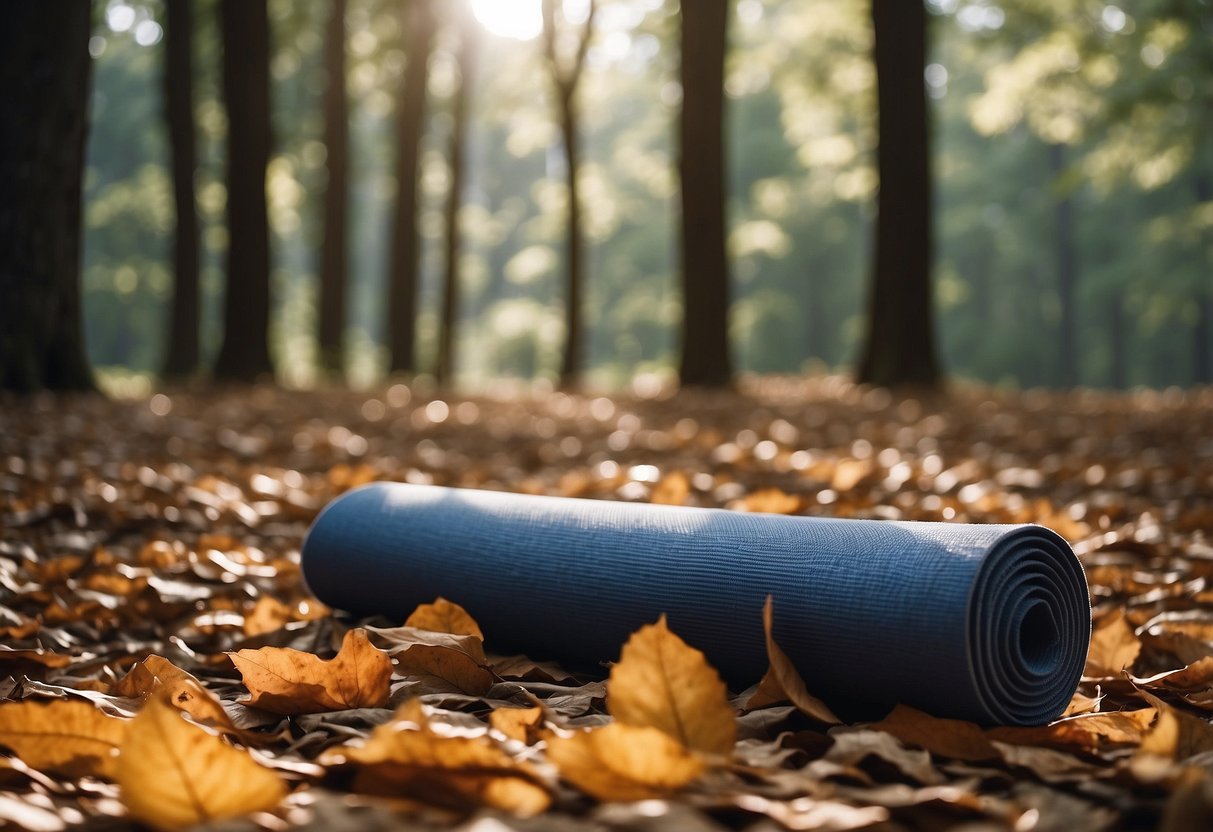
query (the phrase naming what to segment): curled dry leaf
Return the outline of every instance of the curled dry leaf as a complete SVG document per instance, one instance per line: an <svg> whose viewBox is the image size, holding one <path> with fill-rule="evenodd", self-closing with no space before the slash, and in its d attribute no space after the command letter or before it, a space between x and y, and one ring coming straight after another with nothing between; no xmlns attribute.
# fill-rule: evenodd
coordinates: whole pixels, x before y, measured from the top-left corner
<svg viewBox="0 0 1213 832"><path fill-rule="evenodd" d="M312 654L287 648L244 649L228 655L241 674L251 696L244 704L285 715L310 713L368 707L383 707L388 703L392 664L390 656L369 643L365 629L357 629L346 632L340 651L332 660L325 661Z"/></svg>
<svg viewBox="0 0 1213 832"><path fill-rule="evenodd" d="M463 736L450 736L435 732L419 700L413 699L401 706L392 721L376 728L364 746L332 748L319 759L325 765L351 763L357 766L356 789L364 792L403 796L460 810L486 806L526 817L542 813L550 804L550 795L530 766L514 760L485 733Z"/></svg>
<svg viewBox="0 0 1213 832"><path fill-rule="evenodd" d="M1179 761L1213 750L1213 725L1201 718L1183 711L1144 691L1140 691L1140 695L1154 706L1158 713L1158 718L1139 744L1138 753L1160 756Z"/></svg>
<svg viewBox="0 0 1213 832"><path fill-rule="evenodd" d="M7 747L32 768L73 777L90 776L113 777L119 750L132 721L105 714L89 702L71 699L46 701L27 700L0 704L0 745Z"/></svg>
<svg viewBox="0 0 1213 832"><path fill-rule="evenodd" d="M176 666L166 658L156 655L151 655L133 666L126 676L112 687L112 694L131 698L146 699L158 691L165 691L169 703L188 714L197 722L221 728L229 732L239 733L220 702L196 677Z"/></svg>
<svg viewBox="0 0 1213 832"><path fill-rule="evenodd" d="M728 701L726 688L718 673L707 661L703 653L689 646L669 629L664 614L656 624L645 626L634 633L622 649L620 660L612 669L607 688L608 710L620 722L628 725L653 727L663 731L689 749L710 754L727 755L732 752L736 733L734 713Z"/></svg>
<svg viewBox="0 0 1213 832"><path fill-rule="evenodd" d="M421 629L458 635L472 635L484 641L483 631L473 617L461 606L440 596L433 603L420 605L413 611L405 622L405 626Z"/></svg>
<svg viewBox="0 0 1213 832"><path fill-rule="evenodd" d="M1140 742L1156 718L1157 712L1154 707L1127 711L1115 711L1085 714L1061 719L1045 726L1035 727L1001 727L988 730L986 734L989 740L1017 745L1040 745L1060 747L1068 749L1076 747L1088 751L1094 751L1109 745L1132 745Z"/></svg>
<svg viewBox="0 0 1213 832"><path fill-rule="evenodd" d="M1119 676L1122 671L1131 666L1141 652L1142 644L1125 617L1123 611L1118 610L1103 618L1092 634L1084 675L1091 677Z"/></svg>
<svg viewBox="0 0 1213 832"><path fill-rule="evenodd" d="M527 708L501 707L493 710L489 717L490 726L510 739L514 739L529 745L537 742L545 720L545 710L541 705Z"/></svg>
<svg viewBox="0 0 1213 832"><path fill-rule="evenodd" d="M871 729L884 731L907 743L944 757L972 762L998 759L1000 755L980 727L973 723L957 720L937 718L926 713L905 705L899 705L882 720L871 725Z"/></svg>
<svg viewBox="0 0 1213 832"><path fill-rule="evenodd" d="M164 691L153 696L134 720L122 745L116 768L116 779L121 789L122 801L134 819L161 830L180 830L199 823L228 819L271 808L287 793L278 775L256 763L249 754L229 745L220 737L192 723L168 701L168 692Z"/></svg>
<svg viewBox="0 0 1213 832"><path fill-rule="evenodd" d="M548 740L548 759L556 765L562 777L582 791L602 801L633 801L665 796L686 786L700 776L706 767L703 759L662 730L653 727L624 724L616 722L597 729L581 731L567 737L553 737Z"/></svg>
<svg viewBox="0 0 1213 832"><path fill-rule="evenodd" d="M768 595L763 608L763 620L769 667L758 688L744 706L750 710L765 707L777 702L788 701L808 716L828 724L841 724L840 720L825 703L808 692L807 685L785 652L778 645L773 636L773 598Z"/></svg>

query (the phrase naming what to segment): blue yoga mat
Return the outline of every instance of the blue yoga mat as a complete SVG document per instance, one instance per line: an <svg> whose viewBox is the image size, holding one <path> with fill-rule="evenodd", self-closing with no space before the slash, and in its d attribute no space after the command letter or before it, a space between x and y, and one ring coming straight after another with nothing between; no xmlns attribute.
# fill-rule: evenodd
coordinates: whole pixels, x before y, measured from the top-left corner
<svg viewBox="0 0 1213 832"><path fill-rule="evenodd" d="M774 597L774 635L815 692L830 701L903 702L942 716L994 724L1039 725L1061 715L1080 679L1090 635L1090 601L1081 565L1064 539L1046 528L1030 525L981 525L811 518L514 494L379 482L347 493L324 508L303 542L302 566L306 583L325 604L360 615L382 614L400 622L415 606L441 595L462 604L481 623L492 649L583 666L615 658L631 632L666 612L671 629L703 652L736 689L755 683L767 668L760 611L768 593Z"/></svg>

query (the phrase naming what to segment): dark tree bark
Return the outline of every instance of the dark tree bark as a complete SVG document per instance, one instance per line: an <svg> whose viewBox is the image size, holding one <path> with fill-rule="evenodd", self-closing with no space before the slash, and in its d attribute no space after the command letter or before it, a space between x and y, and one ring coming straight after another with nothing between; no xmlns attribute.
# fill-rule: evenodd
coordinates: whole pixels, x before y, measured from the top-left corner
<svg viewBox="0 0 1213 832"><path fill-rule="evenodd" d="M934 386L941 380L934 335L931 271L932 267L932 207L928 116L923 77L926 53L926 13L922 0L872 0L879 125L877 161L880 184L877 207L875 258L868 302L867 331L857 376L861 383L889 386L911 385Z"/></svg>
<svg viewBox="0 0 1213 832"><path fill-rule="evenodd" d="M1065 173L1067 163L1065 145L1053 144L1050 148L1050 161L1056 192L1054 204L1055 244L1057 276L1057 288L1060 312L1058 331L1057 383L1063 387L1075 387L1078 382L1077 353L1076 346L1077 327L1075 304L1075 291L1078 278L1078 269L1073 200L1068 188L1061 181Z"/></svg>
<svg viewBox="0 0 1213 832"><path fill-rule="evenodd" d="M420 148L424 128L428 66L436 25L432 0L409 0L405 5L406 57L405 73L396 106L397 136L396 178L397 182L396 204L392 226L388 284L388 330L391 372L411 373L415 371L415 348L417 303L421 250L419 228L419 196L418 191Z"/></svg>
<svg viewBox="0 0 1213 832"><path fill-rule="evenodd" d="M338 377L343 374L346 316L347 264L348 170L349 119L346 84L345 27L346 0L333 0L326 36L324 57L327 78L324 99L327 181L324 212L324 234L321 255L318 301L318 341L320 365L326 373Z"/></svg>
<svg viewBox="0 0 1213 832"><path fill-rule="evenodd" d="M1198 287L1195 301L1197 308L1197 318L1193 333L1193 379L1195 384L1213 384L1213 309L1213 273L1213 264L1208 261L1208 252L1212 251L1213 236L1206 232L1201 242L1200 252L1205 253L1206 265L1204 285ZM1213 181L1208 174L1201 171L1197 176L1195 182L1195 196L1198 204L1213 202Z"/></svg>
<svg viewBox="0 0 1213 832"><path fill-rule="evenodd" d="M452 380L456 369L455 352L458 330L461 277L461 237L459 221L465 177L465 147L468 107L474 81L476 52L478 48L476 23L467 11L456 5L455 10L459 24L458 62L460 78L451 106L452 124L449 151L449 162L451 173L450 186L445 207L445 274L435 379L440 384L447 384Z"/></svg>
<svg viewBox="0 0 1213 832"><path fill-rule="evenodd" d="M568 209L565 240L566 258L565 341L560 372L560 383L567 388L578 384L584 361L584 331L582 311L584 279L584 244L581 231L581 202L578 178L580 155L576 94L593 30L596 2L590 0L586 19L576 34L576 47L572 56L562 56L558 47L559 37L556 0L544 0L542 7L545 56L548 64L558 109L558 118L566 164Z"/></svg>
<svg viewBox="0 0 1213 832"><path fill-rule="evenodd" d="M193 32L192 0L166 0L164 91L176 215L174 246L174 282L165 360L163 366L164 376L171 378L188 377L198 370L200 359L199 223L195 191L196 149L195 124L193 109L192 48Z"/></svg>
<svg viewBox="0 0 1213 832"><path fill-rule="evenodd" d="M0 390L27 392L39 389L86 390L94 388L85 353L81 309L80 264L83 165L88 126L91 61L87 46L91 31L90 3L19 3L6 8L5 24L0 27L0 88L4 88L4 109L0 121Z"/></svg>
<svg viewBox="0 0 1213 832"><path fill-rule="evenodd" d="M681 277L684 313L681 343L680 379L683 386L724 386L730 383L732 372L729 350L729 271L726 248L726 207L724 115L724 73L730 0L697 0L680 4L681 26L680 74L683 91L679 139L681 190Z"/></svg>
<svg viewBox="0 0 1213 832"><path fill-rule="evenodd" d="M270 305L269 276L269 238L265 181L270 145L269 96L269 30L266 0L221 0L223 55L223 93L228 115L227 220L229 237L223 342L213 370L216 379L250 382L273 373L268 344Z"/></svg>

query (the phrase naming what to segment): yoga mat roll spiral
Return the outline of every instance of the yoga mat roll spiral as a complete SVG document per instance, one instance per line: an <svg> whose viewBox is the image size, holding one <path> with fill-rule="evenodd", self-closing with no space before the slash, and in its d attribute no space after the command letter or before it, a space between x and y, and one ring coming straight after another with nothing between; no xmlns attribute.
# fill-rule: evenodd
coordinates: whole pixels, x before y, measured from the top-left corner
<svg viewBox="0 0 1213 832"><path fill-rule="evenodd" d="M381 614L401 622L415 606L443 595L461 604L480 622L492 649L585 666L617 657L630 632L666 613L671 629L699 649L736 689L757 682L767 667L760 610L768 593L774 598L774 635L815 692L830 701L902 702L941 716L992 724L1029 725L1046 723L1061 714L1080 680L1092 623L1086 581L1078 560L1062 537L1044 527L827 519L512 494L379 482L350 492L330 503L316 519L302 547L302 568L307 585L326 604L359 615Z"/></svg>

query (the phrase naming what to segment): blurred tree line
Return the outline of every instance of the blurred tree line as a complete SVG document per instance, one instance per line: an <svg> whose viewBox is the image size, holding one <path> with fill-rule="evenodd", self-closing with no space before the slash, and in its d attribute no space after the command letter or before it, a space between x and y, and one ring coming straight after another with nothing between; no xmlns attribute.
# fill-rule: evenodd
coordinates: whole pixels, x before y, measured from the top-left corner
<svg viewBox="0 0 1213 832"><path fill-rule="evenodd" d="M111 0L98 4L87 49L94 59L84 199L83 303L88 354L94 364L181 376L209 366L220 376L256 375L274 365L287 383L309 383L325 370L365 382L390 369L474 382L503 374L620 383L638 372L681 373L684 379L717 384L732 371L787 372L857 366L868 379L933 380L935 341L950 374L1018 385L1163 385L1213 382L1213 15L1210 0L1137 0L1124 6L1086 0L927 0L707 0L679 5L671 0L535 0L535 37L517 40L487 31L456 0L269 0L264 24L248 19L261 4L229 0ZM267 125L231 105L266 92ZM926 90L930 125L899 109ZM226 169L228 143L245 159L265 154L236 175ZM916 26L927 31L926 53L914 54ZM716 148L712 119L725 118L724 141ZM265 170L266 199L257 200L258 164ZM901 132L877 142L895 118ZM197 204L196 220L175 206ZM247 321L269 317L268 333Z"/></svg>

